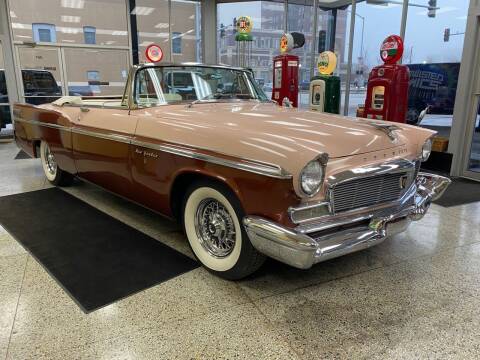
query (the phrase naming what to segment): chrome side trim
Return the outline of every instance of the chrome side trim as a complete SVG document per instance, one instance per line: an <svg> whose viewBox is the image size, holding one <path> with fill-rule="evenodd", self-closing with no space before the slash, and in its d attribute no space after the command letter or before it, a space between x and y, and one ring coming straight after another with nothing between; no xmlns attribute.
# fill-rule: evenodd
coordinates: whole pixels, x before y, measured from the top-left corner
<svg viewBox="0 0 480 360"><path fill-rule="evenodd" d="M159 145L133 140L130 136L115 134L103 134L73 127L73 128L55 124L50 124L42 122L17 118L16 121L24 122L34 125L48 127L72 132L77 134L89 136L102 139L114 141L168 153L184 157L190 158L245 171L279 179L291 179L292 175L279 166L255 161L247 159L241 159L237 161L200 153L195 151L171 145Z"/></svg>
<svg viewBox="0 0 480 360"><path fill-rule="evenodd" d="M37 125L52 128L63 130L70 130L70 128L62 125L46 123L32 120L29 120L23 119L19 117L15 117L15 122L22 122L34 125Z"/></svg>
<svg viewBox="0 0 480 360"><path fill-rule="evenodd" d="M276 165L259 162L255 162L251 160L243 159L240 161L229 160L210 155L200 153L187 149L170 145L153 144L134 140L131 141L132 145L160 151L207 162L254 173L280 179L289 179L293 176L287 172L282 168Z"/></svg>
<svg viewBox="0 0 480 360"><path fill-rule="evenodd" d="M127 135L113 134L104 134L90 131L74 127L70 129L72 129L72 133L103 139L108 140L115 141L127 144L131 144L132 138L132 137Z"/></svg>

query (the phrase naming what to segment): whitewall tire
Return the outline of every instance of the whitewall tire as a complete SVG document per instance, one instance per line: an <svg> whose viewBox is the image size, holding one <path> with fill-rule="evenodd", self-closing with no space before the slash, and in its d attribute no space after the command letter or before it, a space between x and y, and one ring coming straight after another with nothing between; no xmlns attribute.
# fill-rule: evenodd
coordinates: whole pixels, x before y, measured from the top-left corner
<svg viewBox="0 0 480 360"><path fill-rule="evenodd" d="M59 168L54 155L51 151L49 145L43 140L40 145L40 154L42 166L46 177L48 181L54 185L62 186L66 186L71 184L73 180L73 176L71 174L67 173Z"/></svg>
<svg viewBox="0 0 480 360"><path fill-rule="evenodd" d="M240 279L252 273L262 265L265 258L255 250L250 242L241 222L244 216L238 200L229 189L221 184L208 181L202 181L191 186L185 197L183 211L183 224L191 248L196 257L206 269L222 277L229 279Z"/></svg>

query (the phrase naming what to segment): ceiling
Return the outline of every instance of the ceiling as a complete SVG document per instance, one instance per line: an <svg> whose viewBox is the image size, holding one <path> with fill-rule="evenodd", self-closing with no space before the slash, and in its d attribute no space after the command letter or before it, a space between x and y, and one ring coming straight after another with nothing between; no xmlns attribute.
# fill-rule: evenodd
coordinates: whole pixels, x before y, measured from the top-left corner
<svg viewBox="0 0 480 360"><path fill-rule="evenodd" d="M318 0L319 7L331 9L336 8L341 8L346 6L352 3L352 0ZM289 3L303 5L313 5L313 0L288 0ZM253 1L251 0L217 0L217 4L218 3L240 2L245 1ZM271 1L283 3L285 0L266 0ZM357 0L358 3L365 0Z"/></svg>

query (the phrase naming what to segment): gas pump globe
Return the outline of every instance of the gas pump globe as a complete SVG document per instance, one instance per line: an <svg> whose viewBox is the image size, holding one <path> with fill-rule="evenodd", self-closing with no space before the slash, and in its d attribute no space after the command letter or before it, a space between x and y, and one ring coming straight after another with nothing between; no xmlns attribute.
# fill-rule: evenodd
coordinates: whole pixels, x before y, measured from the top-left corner
<svg viewBox="0 0 480 360"><path fill-rule="evenodd" d="M312 110L323 112L338 114L340 113L340 77L332 75L337 65L337 58L334 52L328 51L320 53L317 64L320 75L313 77L310 84L309 98L310 108Z"/></svg>
<svg viewBox="0 0 480 360"><path fill-rule="evenodd" d="M237 33L235 37L235 40L237 44L237 66L246 68L250 66L252 50L252 46L253 38L250 33L253 27L252 19L248 16L242 16L237 19L236 24Z"/></svg>
<svg viewBox="0 0 480 360"><path fill-rule="evenodd" d="M404 47L402 38L396 35L391 35L383 41L380 51L380 55L385 64L376 67L370 72L367 89L367 94L363 116L370 119L385 120L395 122L405 123L408 104L408 89L410 76L408 66L397 64L403 54Z"/></svg>

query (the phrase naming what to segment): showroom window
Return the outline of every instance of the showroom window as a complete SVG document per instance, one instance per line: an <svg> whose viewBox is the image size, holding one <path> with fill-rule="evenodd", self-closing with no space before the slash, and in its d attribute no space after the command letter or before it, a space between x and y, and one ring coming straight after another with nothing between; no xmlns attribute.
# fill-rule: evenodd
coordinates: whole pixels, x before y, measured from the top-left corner
<svg viewBox="0 0 480 360"><path fill-rule="evenodd" d="M197 62L201 61L201 5L199 1L177 0L171 0L170 5L168 0L137 0L135 13L136 17L138 38L138 53L140 62L146 62L145 51L149 45L154 43L160 46L163 52L163 57L164 61L186 62L191 61Z"/></svg>
<svg viewBox="0 0 480 360"><path fill-rule="evenodd" d="M164 59L170 60L170 44L169 5L168 0L136 0L136 9L133 9L132 14L135 14L137 26L138 42L138 53L140 62L147 62L145 55L146 48L153 43L158 44L162 50Z"/></svg>
<svg viewBox="0 0 480 360"><path fill-rule="evenodd" d="M186 62L190 61L197 62L201 62L202 58L201 49L201 3L198 1L172 0L171 3L171 13L172 49L175 56L173 60L176 62ZM175 34L181 34L177 41Z"/></svg>
<svg viewBox="0 0 480 360"><path fill-rule="evenodd" d="M36 42L56 42L56 34L55 25L51 24L35 23L33 25L32 23L33 36L33 40Z"/></svg>
<svg viewBox="0 0 480 360"><path fill-rule="evenodd" d="M172 35L172 50L173 54L181 54L182 52L182 34L178 32L173 32Z"/></svg>
<svg viewBox="0 0 480 360"><path fill-rule="evenodd" d="M14 40L20 42L29 41L71 44L88 44L118 46L129 46L127 19L127 9L125 0L113 0L103 1L91 0L87 1L31 0L7 0L11 12L15 14L11 19ZM94 35L90 32L94 28Z"/></svg>
<svg viewBox="0 0 480 360"><path fill-rule="evenodd" d="M85 26L83 27L84 35L84 40L85 44L96 44L96 28L94 27L89 26Z"/></svg>
<svg viewBox="0 0 480 360"><path fill-rule="evenodd" d="M393 34L399 34L402 14L402 5L394 3L375 5L368 2L361 2L356 5L355 23L350 84L350 90L348 112L348 116L355 116L358 108L365 103L366 93L366 86L370 70L375 66L382 64L379 51L381 44L386 37ZM348 59L349 37L351 17L351 5L346 10L338 10L337 15L337 24L336 31L335 48L338 58L337 72L340 77L342 85L346 84L346 77L348 65ZM343 113L345 97L345 91L342 89L341 104L341 113Z"/></svg>
<svg viewBox="0 0 480 360"><path fill-rule="evenodd" d="M247 1L239 3L217 3L217 58L220 63L232 65L238 65L238 61L237 44L235 40L236 29L235 27L236 17L244 15L252 18L253 24L253 28L251 33L253 37L253 42L250 65L258 82L267 85L272 82L272 58L279 53L279 49L280 39L284 30L284 6L283 2L258 1Z"/></svg>
<svg viewBox="0 0 480 360"><path fill-rule="evenodd" d="M408 65L410 70L409 103L407 116L412 123L435 130L441 137L449 138L453 119L453 110L454 106L463 47L469 0L443 0L438 2L439 9L435 11L433 17L428 15L427 9L417 9L409 7L405 40L405 51L403 59L403 63ZM429 112L423 119L419 119L419 114L428 106ZM422 36L418 36L418 30L421 26Z"/></svg>

